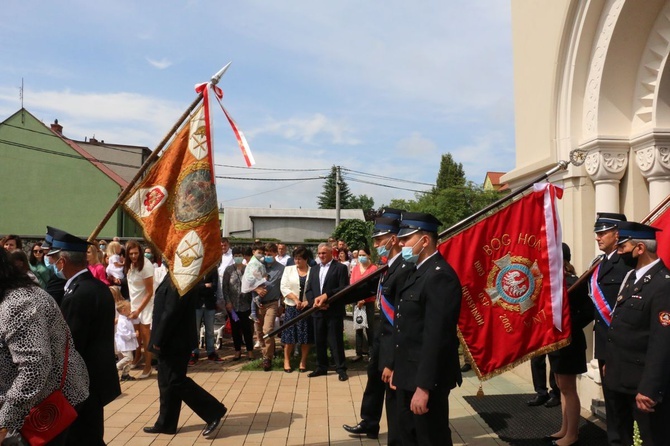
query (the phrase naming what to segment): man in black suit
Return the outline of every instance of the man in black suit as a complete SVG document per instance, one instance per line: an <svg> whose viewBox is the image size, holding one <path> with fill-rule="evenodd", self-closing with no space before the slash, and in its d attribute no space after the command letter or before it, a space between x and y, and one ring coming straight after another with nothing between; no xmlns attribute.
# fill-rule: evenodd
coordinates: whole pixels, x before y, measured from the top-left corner
<svg viewBox="0 0 670 446"><path fill-rule="evenodd" d="M618 252L623 262L635 268L626 278L614 308L606 345L604 380L611 392L613 411L607 413L608 423L611 419L619 427L619 437L623 445L633 444L633 422L637 420L643 445L666 445L670 436L670 403L666 401L670 383L670 272L657 254L656 228L633 222L620 222Z"/></svg>
<svg viewBox="0 0 670 446"><path fill-rule="evenodd" d="M377 438L382 411L385 399L388 430L387 443L390 446L401 444L398 434L398 421L396 415L396 404L395 391L388 386L393 367L393 357L395 346L393 339L394 328L393 324L397 294L407 277L413 270L413 265L406 264L400 256L401 248L397 236L399 229L399 221L403 211L395 209L385 209L381 217L375 220L375 230L372 237L379 257L390 266L380 279L377 289L377 305L381 314L381 323L377 325L373 346L367 370L367 381L361 405L361 422L353 426L343 425L344 430L353 434L366 435L370 438Z"/></svg>
<svg viewBox="0 0 670 446"><path fill-rule="evenodd" d="M349 281L347 266L333 259L332 249L327 243L321 243L318 247L317 253L320 262L319 266L311 267L306 286L306 297L310 307L315 306L321 309L313 313L313 317L315 332L315 340L317 355L317 368L307 376L311 378L327 374L328 364L327 347L329 346L335 363L339 381L344 381L348 379L345 362L343 331L345 311L345 305L343 301L336 302L330 305L323 304L325 300L346 287Z"/></svg>
<svg viewBox="0 0 670 446"><path fill-rule="evenodd" d="M195 322L195 308L197 301L197 290L193 289L184 295L180 296L168 273L157 289L155 295L150 345L152 350L158 357L158 380L160 399L159 415L154 425L143 429L147 433L160 433L174 435L177 430L182 401L207 423L202 435L208 436L218 427L227 410L223 404L187 376L188 363L191 352L198 342L198 335Z"/></svg>
<svg viewBox="0 0 670 446"><path fill-rule="evenodd" d="M626 275L632 268L624 263L617 252L618 230L618 224L627 220L625 215L617 213L598 213L594 228L595 238L603 255L596 258L593 262L600 261L589 281L589 294L594 304L595 309L594 316L594 357L598 362L607 417L607 432L609 444L613 446L622 444L618 432L618 427L609 415L615 410L611 403L610 391L602 378L605 361L605 352L612 311L614 307L619 290Z"/></svg>
<svg viewBox="0 0 670 446"><path fill-rule="evenodd" d="M402 248L401 256L406 261L417 265L401 288L395 311L394 325L396 330L394 334L395 345L392 384L397 388L396 392L400 435L403 445L453 445L449 425L449 411L448 398L451 389L462 383L458 352L457 324L461 305L461 285L455 272L437 250L438 230L440 223L433 215L420 213L404 213L398 235Z"/></svg>
<svg viewBox="0 0 670 446"><path fill-rule="evenodd" d="M88 245L86 241L55 228L49 228L52 236L51 249L48 254L55 264L58 276L67 280L64 295L60 304L61 310L70 329L75 347L82 357L87 367L90 381L89 389L90 397L77 407L78 417L72 425L67 436L67 444L76 445L104 445L104 407L121 394L114 349L114 330L115 306L113 297L108 287L93 276L87 268L86 252Z"/></svg>

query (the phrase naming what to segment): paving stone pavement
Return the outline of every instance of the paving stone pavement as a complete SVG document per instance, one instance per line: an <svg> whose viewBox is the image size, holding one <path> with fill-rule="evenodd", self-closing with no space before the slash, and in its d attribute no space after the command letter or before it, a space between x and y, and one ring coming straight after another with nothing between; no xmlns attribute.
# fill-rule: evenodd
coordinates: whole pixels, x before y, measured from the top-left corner
<svg viewBox="0 0 670 446"><path fill-rule="evenodd" d="M342 429L342 424L355 424L358 420L362 396L367 378L364 361L351 365L348 382L340 382L335 371L325 376L309 379L306 373L285 373L282 369L269 372L240 370L247 361L232 361L232 349L229 343L218 353L227 360L218 364L202 358L197 365L189 368L189 376L224 403L229 410L217 431L206 439L201 434L205 423L184 404L177 435L145 434L141 428L153 425L159 408L158 391L155 372L147 379L121 383L122 395L105 408L105 440L109 446L224 445L292 446L305 445L382 445L387 443L385 415L383 415L379 440L353 437ZM455 445L489 446L506 444L496 436L462 397L476 394L479 384L473 372L467 372L462 387L453 390L450 396L450 425ZM532 393L532 385L509 371L484 383L484 392L489 394ZM347 351L348 358L354 356L354 351Z"/></svg>

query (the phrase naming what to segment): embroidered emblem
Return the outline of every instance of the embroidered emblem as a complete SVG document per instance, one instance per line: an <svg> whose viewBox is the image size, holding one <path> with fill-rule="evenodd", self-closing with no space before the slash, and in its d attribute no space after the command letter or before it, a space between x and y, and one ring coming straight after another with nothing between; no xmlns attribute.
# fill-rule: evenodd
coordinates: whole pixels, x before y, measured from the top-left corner
<svg viewBox="0 0 670 446"><path fill-rule="evenodd" d="M661 325L665 327L670 326L670 312L663 311L659 313L659 321Z"/></svg>
<svg viewBox="0 0 670 446"><path fill-rule="evenodd" d="M218 218L218 212L215 187L211 182L211 173L208 169L206 163L193 163L181 173L178 180L176 196L174 200L174 213L175 219L174 224L176 228L180 230L191 229L199 226L215 218Z"/></svg>
<svg viewBox="0 0 670 446"><path fill-rule="evenodd" d="M648 283L651 279L651 275L646 275L645 277L644 275L643 281L644 283Z"/></svg>
<svg viewBox="0 0 670 446"><path fill-rule="evenodd" d="M486 293L491 297L491 302L511 311L517 311L522 314L534 306L540 292L543 277L537 264L524 257L507 255L495 261L493 267L488 275Z"/></svg>

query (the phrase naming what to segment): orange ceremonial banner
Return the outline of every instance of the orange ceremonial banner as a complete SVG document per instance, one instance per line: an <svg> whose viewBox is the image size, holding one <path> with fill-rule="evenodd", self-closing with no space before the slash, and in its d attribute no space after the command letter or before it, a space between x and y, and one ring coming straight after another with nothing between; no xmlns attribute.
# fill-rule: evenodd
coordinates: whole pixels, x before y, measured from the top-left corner
<svg viewBox="0 0 670 446"><path fill-rule="evenodd" d="M184 295L208 272L217 265L222 255L220 243L220 229L216 191L213 179L213 168L207 142L206 122L202 103L180 129L169 146L139 184L135 186L124 203L124 207L142 227L145 238L154 244L162 253L168 264L171 277L180 294Z"/></svg>
<svg viewBox="0 0 670 446"><path fill-rule="evenodd" d="M481 381L490 378L532 357L568 345L570 334L569 311L564 284L560 223L555 202L562 194L562 190L550 184L543 183L534 185L534 191L440 244L438 248L440 252L457 273L462 286L462 302L459 320L459 335L471 364Z"/></svg>

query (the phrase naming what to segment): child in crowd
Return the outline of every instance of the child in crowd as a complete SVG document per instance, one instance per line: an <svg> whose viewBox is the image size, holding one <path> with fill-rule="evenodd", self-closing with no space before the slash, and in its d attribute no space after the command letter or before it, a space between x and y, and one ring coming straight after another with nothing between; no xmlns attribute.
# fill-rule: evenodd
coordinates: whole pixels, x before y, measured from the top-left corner
<svg viewBox="0 0 670 446"><path fill-rule="evenodd" d="M132 322L128 317L131 311L130 304L128 301L123 300L116 302L116 308L119 314L115 334L115 348L122 357L116 364L118 370L122 372L121 377L121 381L132 381L136 379L129 374L133 360L135 351L138 347L137 339L134 326Z"/></svg>
<svg viewBox="0 0 670 446"><path fill-rule="evenodd" d="M249 318L258 323L257 310L261 306L261 298L255 291L258 287L266 283L267 272L265 266L262 261L265 255L265 249L263 243L254 243L253 248L253 256L247 264L242 278L241 289L242 293L252 292L251 313Z"/></svg>
<svg viewBox="0 0 670 446"><path fill-rule="evenodd" d="M108 264L106 268L106 272L111 283L119 285L124 277L124 259L120 256L122 248L120 242L112 241L107 246Z"/></svg>

